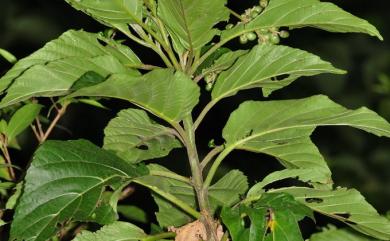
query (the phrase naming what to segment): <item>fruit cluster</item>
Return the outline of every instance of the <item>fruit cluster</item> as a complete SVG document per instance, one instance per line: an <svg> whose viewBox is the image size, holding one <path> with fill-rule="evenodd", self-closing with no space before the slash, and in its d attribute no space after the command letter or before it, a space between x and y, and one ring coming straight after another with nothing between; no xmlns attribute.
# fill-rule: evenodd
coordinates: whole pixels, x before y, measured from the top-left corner
<svg viewBox="0 0 390 241"><path fill-rule="evenodd" d="M245 33L240 36L239 40L241 44L245 44L251 41L258 39L259 43L266 43L277 44L280 42L280 38L289 38L289 32L285 30L279 31L279 28L273 27L271 28L267 28L253 31ZM259 5L252 8L246 10L240 17L241 21L236 24L238 25L245 24L251 21L264 11L264 10L268 5L268 0L260 0ZM226 25L226 29L230 29L234 27L233 23Z"/></svg>

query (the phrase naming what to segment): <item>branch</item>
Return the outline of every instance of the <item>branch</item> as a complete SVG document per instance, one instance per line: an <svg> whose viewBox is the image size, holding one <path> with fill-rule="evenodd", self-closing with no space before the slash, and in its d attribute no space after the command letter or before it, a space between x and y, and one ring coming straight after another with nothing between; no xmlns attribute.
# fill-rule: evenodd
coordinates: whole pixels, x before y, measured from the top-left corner
<svg viewBox="0 0 390 241"><path fill-rule="evenodd" d="M15 171L14 173L12 162L9 154L8 149L7 147L8 143L7 137L1 134L0 135L1 149L4 156L4 158L5 162L8 167L8 171L9 175L12 180L15 180Z"/></svg>
<svg viewBox="0 0 390 241"><path fill-rule="evenodd" d="M64 104L59 110L58 108L57 114L44 134L40 140L40 143L42 143L47 139L58 122L65 113L67 108L68 104Z"/></svg>
<svg viewBox="0 0 390 241"><path fill-rule="evenodd" d="M209 102L204 108L199 115L194 123L193 127L194 131L198 128L200 124L206 115L210 110L217 102L217 100L213 100Z"/></svg>
<svg viewBox="0 0 390 241"><path fill-rule="evenodd" d="M229 146L220 153L211 167L209 172L204 183L204 188L206 188L207 189L210 185L217 170L220 165L224 159L234 148L234 146Z"/></svg>
<svg viewBox="0 0 390 241"><path fill-rule="evenodd" d="M137 183L147 188L148 188L159 195L172 203L180 208L184 211L192 216L197 219L201 218L201 214L193 208L186 203L181 200L177 198L173 195L162 190L155 186L145 184L141 181L137 180L133 180L133 182Z"/></svg>
<svg viewBox="0 0 390 241"><path fill-rule="evenodd" d="M218 146L211 150L204 158L201 162L200 164L202 169L204 169L211 160L218 154L222 151L223 151L224 147L223 145L219 146Z"/></svg>
<svg viewBox="0 0 390 241"><path fill-rule="evenodd" d="M183 182L192 186L192 183L189 178L179 175L178 174L164 171L157 171L151 170L149 174L152 176L157 176L164 177L172 179Z"/></svg>

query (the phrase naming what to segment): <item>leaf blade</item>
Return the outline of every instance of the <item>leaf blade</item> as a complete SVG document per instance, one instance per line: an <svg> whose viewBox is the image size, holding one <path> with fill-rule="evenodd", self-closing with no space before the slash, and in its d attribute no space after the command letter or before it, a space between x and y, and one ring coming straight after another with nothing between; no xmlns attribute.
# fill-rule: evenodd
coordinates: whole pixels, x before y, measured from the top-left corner
<svg viewBox="0 0 390 241"><path fill-rule="evenodd" d="M335 68L329 63L321 60L319 57L298 49L294 49L286 46L278 46L267 44L262 44L256 46L247 54L239 58L235 64L228 70L222 73L217 79L212 92L212 97L214 101L218 101L223 98L236 94L238 91L250 88L261 87L270 93L275 90L282 88L288 85L296 79L302 76L310 76L322 73L329 73L342 74L344 72ZM281 80L272 81L271 78L283 76Z"/></svg>
<svg viewBox="0 0 390 241"><path fill-rule="evenodd" d="M180 147L182 146L172 133L171 129L161 125L153 123L147 114L143 110L131 109L126 109L118 113L117 117L111 120L104 131L105 135L103 148L107 150L112 150L125 160L133 163L166 156L172 149Z"/></svg>
<svg viewBox="0 0 390 241"><path fill-rule="evenodd" d="M82 89L68 96L70 98L81 96L93 96L117 98L129 101L145 109L169 123L176 123L191 113L192 108L197 104L200 93L199 87L187 76L181 72L175 72L171 69L156 69L140 77L123 74L112 75L103 83L90 87Z"/></svg>
<svg viewBox="0 0 390 241"><path fill-rule="evenodd" d="M158 2L158 15L164 23L167 26L175 44L176 49L180 54L186 49L192 52L198 50L211 40L220 31L213 29L214 25L221 21L224 21L228 19L229 13L225 7L227 0L217 0L213 1L201 0L196 1L188 0L167 0Z"/></svg>
<svg viewBox="0 0 390 241"><path fill-rule="evenodd" d="M122 182L147 173L145 169L141 167L139 168L129 164L118 158L98 148L91 143L83 140L77 141L49 141L42 145L36 153L31 166L28 170L24 191L16 208L14 219L11 228L11 238L17 240L45 240L51 237L56 231L56 225L71 218L82 221L89 220L95 209L98 207L97 203L100 198L104 186L109 185L118 188Z"/></svg>
<svg viewBox="0 0 390 241"><path fill-rule="evenodd" d="M323 190L301 187L282 188L279 191L288 193L294 196L296 200L304 204L317 212L344 222L354 229L360 232L382 240L388 240L390 237L390 221L384 217L381 217L377 212L365 199L357 190L353 189L340 188L333 190ZM276 189L271 192L278 192L278 190Z"/></svg>
<svg viewBox="0 0 390 241"><path fill-rule="evenodd" d="M322 175L317 178L316 182L327 184L331 183L330 176L330 171L325 161L315 145L311 142L310 137L311 134L317 126L341 125L345 125L360 129L376 135L390 137L390 124L374 112L365 108L361 108L357 110L349 110L333 102L325 96L320 95L296 100L259 102L249 101L244 103L231 115L223 131L223 136L226 141L226 149L232 150L237 149L264 153L278 158L285 167L289 169L298 168L314 168L324 173L327 178Z"/></svg>
<svg viewBox="0 0 390 241"><path fill-rule="evenodd" d="M6 129L5 135L6 134L8 138L9 143L11 141L24 130L29 126L38 115L43 106L34 103L30 103L25 105L16 111L10 120Z"/></svg>
<svg viewBox="0 0 390 241"><path fill-rule="evenodd" d="M73 241L116 241L121 240L132 241L136 241L141 240L147 237L143 230L136 226L130 223L117 221L117 222L107 225L103 227L99 230L95 232L83 231L79 234L76 237Z"/></svg>

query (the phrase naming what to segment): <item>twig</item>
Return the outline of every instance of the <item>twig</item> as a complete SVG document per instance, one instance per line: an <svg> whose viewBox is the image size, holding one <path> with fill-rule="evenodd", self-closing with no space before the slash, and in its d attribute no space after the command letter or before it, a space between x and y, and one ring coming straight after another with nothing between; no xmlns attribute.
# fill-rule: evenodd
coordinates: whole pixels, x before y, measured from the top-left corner
<svg viewBox="0 0 390 241"><path fill-rule="evenodd" d="M68 104L64 104L57 112L57 114L46 131L43 135L41 139L40 138L40 143L42 143L47 139L58 122L63 115L65 114Z"/></svg>
<svg viewBox="0 0 390 241"><path fill-rule="evenodd" d="M8 145L8 141L6 136L2 135L0 135L1 146L1 150L2 150L4 156L5 162L8 166L8 171L11 179L14 180L16 176L12 166L13 166L12 163L8 150L7 145Z"/></svg>
<svg viewBox="0 0 390 241"><path fill-rule="evenodd" d="M220 146L218 146L211 150L204 158L201 162L200 164L202 169L204 169L211 160L224 149L224 146L222 145Z"/></svg>

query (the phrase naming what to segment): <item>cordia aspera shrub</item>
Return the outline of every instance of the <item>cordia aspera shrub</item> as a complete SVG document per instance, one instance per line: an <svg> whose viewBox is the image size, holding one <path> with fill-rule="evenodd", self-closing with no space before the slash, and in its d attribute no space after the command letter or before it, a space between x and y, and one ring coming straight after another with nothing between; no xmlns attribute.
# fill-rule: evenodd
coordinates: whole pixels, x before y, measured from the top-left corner
<svg viewBox="0 0 390 241"><path fill-rule="evenodd" d="M346 228L337 229L334 225L310 236L309 241L333 240L390 240L390 221L379 215L357 190L337 187L333 183L329 167L310 137L317 126L350 126L378 136L390 137L390 124L374 112L364 107L354 110L347 109L322 94L301 99L243 102L230 116L222 131L223 145L211 143L208 155L199 156L196 139L197 130L206 116L220 100L233 96L244 89L259 88L265 97L291 84L300 77L325 73L342 74L346 72L308 52L279 44L296 28L311 27L333 32L363 33L382 39L376 28L369 23L341 9L332 3L315 0L265 0L239 14L228 8L225 0L66 0L72 7L87 14L109 29L98 34L79 30L69 30L31 55L18 61L0 80L0 89L3 94L0 104L1 111L12 117L1 119L0 126L2 195L15 191L2 208L15 210L10 226L9 240L39 241L72 239L78 241L113 240L244 241L303 241L298 222L307 217L314 220L314 212L327 216L346 224ZM104 131L104 145L99 147L86 140L55 141L47 139L69 105L81 102L100 107L102 98L124 100L133 104L134 108L121 110L108 124ZM235 149L266 154L273 157L283 165L284 169L270 173L261 181L250 187L244 173L238 170L231 170L218 180L214 177L223 160ZM148 233L130 222L118 221L118 213L125 212L135 220L142 220L144 213L141 209L119 207L117 201L127 197L128 188L135 184L149 190L157 205L156 216L158 223ZM8 149L17 147L16 137L30 125L39 143L24 177L17 179ZM166 156L176 147L186 150L191 173L190 177L183 176L153 162L154 159ZM154 52L161 59L162 67L146 63L123 41L122 37ZM201 96L201 87L208 91L202 92L210 95L210 100L198 115L192 113ZM298 179L296 186L269 188L270 184L290 178ZM230 49L225 45L234 39L243 44L239 49ZM40 114L47 107L54 118L44 119ZM7 51L0 51L11 62L16 60ZM50 106L39 104L43 100L52 102Z"/></svg>

